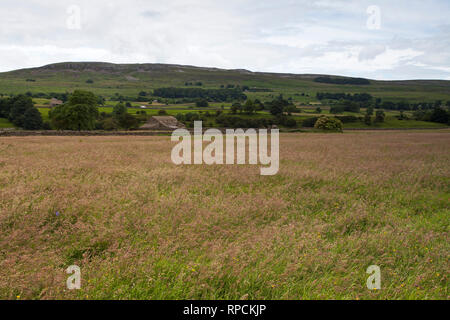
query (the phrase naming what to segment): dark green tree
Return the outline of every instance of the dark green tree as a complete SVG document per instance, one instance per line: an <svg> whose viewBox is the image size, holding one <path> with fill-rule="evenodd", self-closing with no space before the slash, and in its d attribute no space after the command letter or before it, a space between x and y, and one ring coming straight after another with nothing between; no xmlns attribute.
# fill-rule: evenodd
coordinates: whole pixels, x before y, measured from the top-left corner
<svg viewBox="0 0 450 320"><path fill-rule="evenodd" d="M119 103L115 105L113 109L113 116L118 117L126 113L127 113L127 108L123 103Z"/></svg>
<svg viewBox="0 0 450 320"><path fill-rule="evenodd" d="M243 107L244 111L245 112L250 115L251 114L253 114L255 110L253 101L249 99L250 100L247 100Z"/></svg>
<svg viewBox="0 0 450 320"><path fill-rule="evenodd" d="M37 130L42 129L43 125L43 122L41 114L37 108L33 107L26 110L24 115L24 119L23 128L27 130Z"/></svg>
<svg viewBox="0 0 450 320"><path fill-rule="evenodd" d="M370 116L367 112L364 117L364 123L369 126L372 124L371 114Z"/></svg>
<svg viewBox="0 0 450 320"><path fill-rule="evenodd" d="M127 130L134 129L138 127L138 121L133 115L126 113L118 117L117 119L120 127Z"/></svg>
<svg viewBox="0 0 450 320"><path fill-rule="evenodd" d="M68 104L71 105L77 105L82 104L90 106L97 106L98 100L98 99L92 92L80 90L75 90L73 94L69 97Z"/></svg>
<svg viewBox="0 0 450 320"><path fill-rule="evenodd" d="M10 99L10 101L11 106L9 116L8 115L9 120L17 126L20 127L24 127L25 116L24 118L25 112L29 109L34 108L34 104L33 103L32 98L24 95L19 95Z"/></svg>
<svg viewBox="0 0 450 320"><path fill-rule="evenodd" d="M205 99L200 99L196 101L196 107L208 107L209 105L208 101Z"/></svg>
<svg viewBox="0 0 450 320"><path fill-rule="evenodd" d="M93 130L96 126L96 120L99 116L97 106L98 99L93 93L86 91L76 90L70 97L67 104L56 107L49 112L49 117L54 128L61 130Z"/></svg>
<svg viewBox="0 0 450 320"><path fill-rule="evenodd" d="M0 99L0 118L8 118L9 116L10 111L11 107L10 99L5 98L1 98L3 99Z"/></svg>
<svg viewBox="0 0 450 320"><path fill-rule="evenodd" d="M377 123L381 123L385 121L385 115L384 111L380 110L378 110L377 112L376 110L375 122Z"/></svg>
<svg viewBox="0 0 450 320"><path fill-rule="evenodd" d="M297 107L296 109L295 105L291 104L289 105L284 108L284 112L285 112L290 116L297 111Z"/></svg>
<svg viewBox="0 0 450 320"><path fill-rule="evenodd" d="M270 105L270 112L271 114L277 116L275 115L280 115L284 112L284 108L285 104L284 105L283 100L278 99L273 101L272 102Z"/></svg>
<svg viewBox="0 0 450 320"><path fill-rule="evenodd" d="M231 110L232 114L237 114L238 111L243 109L242 108L242 107L240 103L235 103L231 106Z"/></svg>
<svg viewBox="0 0 450 320"><path fill-rule="evenodd" d="M450 118L450 116L448 112L443 109L439 107L436 108L435 107L431 114L430 119L432 122L443 123L448 123Z"/></svg>

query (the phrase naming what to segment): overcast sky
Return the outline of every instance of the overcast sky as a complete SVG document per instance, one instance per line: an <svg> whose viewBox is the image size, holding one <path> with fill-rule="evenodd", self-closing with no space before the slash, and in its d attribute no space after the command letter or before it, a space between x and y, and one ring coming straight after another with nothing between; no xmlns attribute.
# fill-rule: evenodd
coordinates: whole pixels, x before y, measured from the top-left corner
<svg viewBox="0 0 450 320"><path fill-rule="evenodd" d="M167 63L273 72L333 74L381 79L450 79L450 0L219 0L69 0L0 0L0 72L66 61L99 61L119 63Z"/></svg>

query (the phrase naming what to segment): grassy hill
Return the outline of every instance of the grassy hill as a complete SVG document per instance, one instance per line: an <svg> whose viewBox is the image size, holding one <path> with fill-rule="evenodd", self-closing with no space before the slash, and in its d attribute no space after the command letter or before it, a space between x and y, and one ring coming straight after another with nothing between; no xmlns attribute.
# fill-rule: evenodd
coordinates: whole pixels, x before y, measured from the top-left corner
<svg viewBox="0 0 450 320"><path fill-rule="evenodd" d="M369 93L376 97L394 101L405 100L411 102L443 100L450 100L450 81L438 80L382 81L370 80L370 85L340 85L324 83L318 83L313 80L320 75L306 74L302 75L253 72L246 70L226 70L215 68L206 68L190 66L157 64L117 64L94 62L69 62L53 64L37 68L17 70L0 74L0 93L7 94L17 94L29 91L33 93L44 92L44 93L73 91L75 89L85 89L108 98L112 97L116 93L127 96L137 96L140 91L150 91L156 88L169 86L184 87L186 82L202 82L202 88L218 88L227 84L246 86L259 89L268 89L272 92L251 92L245 93L252 98L270 99L280 93L300 103L316 102L315 96L317 92L324 92ZM92 83L86 82L92 79Z"/></svg>

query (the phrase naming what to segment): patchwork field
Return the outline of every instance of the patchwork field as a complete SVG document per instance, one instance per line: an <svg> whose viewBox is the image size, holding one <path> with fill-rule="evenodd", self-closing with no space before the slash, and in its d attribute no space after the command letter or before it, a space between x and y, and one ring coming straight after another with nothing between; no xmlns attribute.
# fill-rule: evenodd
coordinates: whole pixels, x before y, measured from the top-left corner
<svg viewBox="0 0 450 320"><path fill-rule="evenodd" d="M259 176L259 166L176 166L171 163L171 137L21 137L0 138L0 298L13 299L384 299L449 299L450 130L416 132L365 132L338 134L285 134L280 137L280 170L277 176ZM382 290L371 291L366 288L366 268L371 265L381 266ZM81 290L67 291L65 269L72 264L81 266Z"/></svg>

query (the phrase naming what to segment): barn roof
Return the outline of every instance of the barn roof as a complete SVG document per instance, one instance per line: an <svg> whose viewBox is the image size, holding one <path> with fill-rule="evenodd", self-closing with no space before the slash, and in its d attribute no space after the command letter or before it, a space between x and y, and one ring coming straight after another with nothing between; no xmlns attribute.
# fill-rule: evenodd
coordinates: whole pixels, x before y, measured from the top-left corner
<svg viewBox="0 0 450 320"><path fill-rule="evenodd" d="M139 128L144 129L176 129L184 127L184 125L178 121L175 117L171 116L152 116L148 122Z"/></svg>

